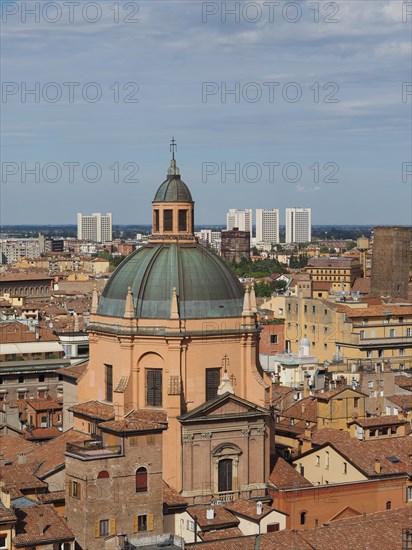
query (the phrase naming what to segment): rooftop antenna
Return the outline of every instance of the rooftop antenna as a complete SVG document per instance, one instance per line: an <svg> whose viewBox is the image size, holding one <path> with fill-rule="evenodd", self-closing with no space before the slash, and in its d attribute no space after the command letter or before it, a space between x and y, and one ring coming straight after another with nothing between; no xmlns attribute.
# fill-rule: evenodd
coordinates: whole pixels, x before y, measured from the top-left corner
<svg viewBox="0 0 412 550"><path fill-rule="evenodd" d="M175 160L175 152L177 149L177 145L176 141L174 137L172 137L170 144L170 151L172 154L172 159Z"/></svg>

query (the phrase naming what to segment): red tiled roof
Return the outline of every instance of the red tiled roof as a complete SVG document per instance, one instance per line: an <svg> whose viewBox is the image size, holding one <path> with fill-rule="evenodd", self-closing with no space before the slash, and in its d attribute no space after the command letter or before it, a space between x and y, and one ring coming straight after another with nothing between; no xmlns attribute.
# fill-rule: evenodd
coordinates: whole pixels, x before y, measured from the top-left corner
<svg viewBox="0 0 412 550"><path fill-rule="evenodd" d="M81 364L67 367L55 371L57 374L71 378L75 380L77 380L82 377L88 366L88 362L86 362Z"/></svg>
<svg viewBox="0 0 412 550"><path fill-rule="evenodd" d="M62 433L57 427L50 427L48 428L35 428L29 431L24 433L25 440L38 440L51 439L58 436Z"/></svg>
<svg viewBox="0 0 412 550"><path fill-rule="evenodd" d="M368 428L372 427L396 425L403 424L407 423L407 420L403 419L399 419L398 415L393 416L389 416L369 417L370 418L357 419L347 424L356 424L362 427L368 427Z"/></svg>
<svg viewBox="0 0 412 550"><path fill-rule="evenodd" d="M12 497L20 496L21 491L32 489L46 489L47 485L45 482L41 481L32 473L32 469L26 464L14 464L10 465L7 465L0 468L0 480L4 482L4 489L12 494Z"/></svg>
<svg viewBox="0 0 412 550"><path fill-rule="evenodd" d="M385 398L401 409L405 411L408 411L412 409L412 394L407 394L409 395L396 395L387 397Z"/></svg>
<svg viewBox="0 0 412 550"><path fill-rule="evenodd" d="M242 531L237 527L230 527L232 528L214 530L205 532L200 534L200 538L204 541L211 541L215 540L220 541L229 538L238 537L242 537L243 535Z"/></svg>
<svg viewBox="0 0 412 550"><path fill-rule="evenodd" d="M225 508L234 514L238 514L249 518L253 520L258 521L265 517L268 514L275 511L275 509L269 506L265 505L262 506L262 513L257 514L257 503L253 501L241 500L236 500L225 505Z"/></svg>
<svg viewBox="0 0 412 550"><path fill-rule="evenodd" d="M7 322L0 324L0 343L9 343L47 341L57 341L58 337L50 330L46 328L38 327L38 339L36 336L36 332L31 330L25 325L16 321L12 322Z"/></svg>
<svg viewBox="0 0 412 550"><path fill-rule="evenodd" d="M23 507L15 511L17 517L16 532L14 543L17 548L20 547L34 546L49 543L74 540L74 535L63 518L56 513L52 505L35 505L33 506ZM40 529L41 522L43 525L42 533Z"/></svg>
<svg viewBox="0 0 412 550"><path fill-rule="evenodd" d="M27 461L29 465L33 465L33 470L36 476L40 477L44 476L48 473L53 471L58 468L64 466L65 461L66 443L75 443L85 441L91 439L90 435L86 434L70 429L63 433L59 436L49 441L44 443L27 455Z"/></svg>
<svg viewBox="0 0 412 550"><path fill-rule="evenodd" d="M183 506L188 504L186 500L174 489L168 485L164 480L163 482L163 502L170 507L175 506Z"/></svg>
<svg viewBox="0 0 412 550"><path fill-rule="evenodd" d="M352 463L369 477L375 477L381 475L412 473L411 449L412 445L412 440L407 436L361 441L350 437L349 433L342 431L329 428L325 428L314 433L312 440L313 445L321 445L329 443L339 452L348 458ZM375 460L380 461L381 473L377 474L375 470ZM397 461L388 460L391 457L395 457Z"/></svg>
<svg viewBox="0 0 412 550"><path fill-rule="evenodd" d="M25 399L27 405L36 411L59 410L63 409L62 408L62 404L58 403L51 398L35 398L31 399Z"/></svg>
<svg viewBox="0 0 412 550"><path fill-rule="evenodd" d="M309 487L314 486L309 481L296 471L294 467L292 466L281 457L278 457L274 467L269 478L269 482L275 485L279 489L289 489L294 488Z"/></svg>
<svg viewBox="0 0 412 550"><path fill-rule="evenodd" d="M239 520L222 505L212 506L214 512L214 519L206 519L206 512L211 506L188 506L187 511L192 518L196 520L199 526L203 531L228 527L235 527L239 524Z"/></svg>
<svg viewBox="0 0 412 550"><path fill-rule="evenodd" d="M62 491L56 491L39 495L37 497L41 504L51 504L57 502L64 501L65 499L65 490L60 490Z"/></svg>
<svg viewBox="0 0 412 550"><path fill-rule="evenodd" d="M395 376L394 379L395 384L402 388L412 391L412 377L410 376L401 375L399 376Z"/></svg>
<svg viewBox="0 0 412 550"><path fill-rule="evenodd" d="M317 423L317 403L315 397L307 397L295 403L283 411L279 416L290 418L299 419L310 422Z"/></svg>
<svg viewBox="0 0 412 550"><path fill-rule="evenodd" d="M16 517L14 513L11 510L6 508L0 503L0 524L10 523L14 523L16 521Z"/></svg>
<svg viewBox="0 0 412 550"><path fill-rule="evenodd" d="M0 453L3 457L6 462L12 462L16 461L19 454L24 454L28 453L38 447L38 445L34 443L25 440L23 436L19 435L13 435L5 434L0 436Z"/></svg>
<svg viewBox="0 0 412 550"><path fill-rule="evenodd" d="M110 404L94 400L74 405L68 409L68 410L74 413L89 417L95 419L106 421L110 420L114 418L114 406Z"/></svg>
<svg viewBox="0 0 412 550"><path fill-rule="evenodd" d="M12 273L4 273L0 274L0 282L9 282L28 281L32 281L43 280L52 281L53 277L50 276L46 273L20 273L14 272Z"/></svg>
<svg viewBox="0 0 412 550"><path fill-rule="evenodd" d="M100 428L118 432L131 432L140 431L163 430L167 428L167 414L163 411L152 411L139 409L131 412L122 420L104 422L98 425Z"/></svg>

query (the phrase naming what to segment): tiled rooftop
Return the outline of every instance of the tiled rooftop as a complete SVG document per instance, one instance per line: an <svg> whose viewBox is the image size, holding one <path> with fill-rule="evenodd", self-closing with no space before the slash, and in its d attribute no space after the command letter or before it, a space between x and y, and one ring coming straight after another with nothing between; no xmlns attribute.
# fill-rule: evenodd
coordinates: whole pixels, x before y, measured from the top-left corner
<svg viewBox="0 0 412 550"><path fill-rule="evenodd" d="M196 519L199 526L203 531L228 527L235 527L239 524L239 520L229 511L222 505L213 506L214 514L214 519L206 519L206 512L212 506L191 506L187 508L187 511L193 519Z"/></svg>
<svg viewBox="0 0 412 550"><path fill-rule="evenodd" d="M16 534L14 539L14 543L17 548L50 543L57 541L65 541L74 540L74 535L63 518L56 513L52 505L36 505L17 509L15 512L17 517ZM42 523L43 525L42 534L40 528Z"/></svg>
<svg viewBox="0 0 412 550"><path fill-rule="evenodd" d="M71 412L85 416L95 419L106 421L114 419L114 406L110 404L94 400L75 405L69 408Z"/></svg>
<svg viewBox="0 0 412 550"><path fill-rule="evenodd" d="M6 434L4 435L0 435L0 454L3 455L5 462L12 462L16 461L19 454L23 454L28 453L38 447L38 445L34 443L25 440L23 436L17 435L12 435Z"/></svg>
<svg viewBox="0 0 412 550"><path fill-rule="evenodd" d="M79 365L76 365L63 368L56 371L57 374L70 378L74 380L78 380L83 375L86 370L88 366L88 362L86 362Z"/></svg>
<svg viewBox="0 0 412 550"><path fill-rule="evenodd" d="M186 500L174 489L168 485L164 480L163 483L163 503L170 507L175 506L183 506L188 504Z"/></svg>
<svg viewBox="0 0 412 550"><path fill-rule="evenodd" d="M39 446L27 456L27 463L33 466L35 475L40 477L54 470L60 466L64 465L65 461L66 444L69 442L76 443L92 439L89 435L70 429L63 433L59 436Z"/></svg>
<svg viewBox="0 0 412 550"><path fill-rule="evenodd" d="M328 428L317 431L313 436L312 441L313 445L320 445L329 443L350 460L353 464L370 477L375 477L378 475L375 470L375 460L379 460L381 467L381 475L412 473L412 465L411 456L412 442L411 438L407 436L361 441L350 437L349 433ZM398 460L390 460L389 457L394 457Z"/></svg>
<svg viewBox="0 0 412 550"><path fill-rule="evenodd" d="M296 471L294 467L292 466L281 457L278 457L269 478L269 482L275 485L279 489L286 489L306 487L310 487L313 485L309 481Z"/></svg>
<svg viewBox="0 0 412 550"><path fill-rule="evenodd" d="M133 432L140 431L163 430L167 428L167 416L165 411L152 411L139 409L131 412L122 420L104 422L99 425L102 429L119 432Z"/></svg>

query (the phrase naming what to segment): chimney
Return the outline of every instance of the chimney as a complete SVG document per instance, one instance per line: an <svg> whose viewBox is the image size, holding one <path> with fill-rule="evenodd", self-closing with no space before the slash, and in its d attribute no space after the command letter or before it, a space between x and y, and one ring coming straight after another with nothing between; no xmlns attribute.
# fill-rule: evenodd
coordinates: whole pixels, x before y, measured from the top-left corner
<svg viewBox="0 0 412 550"><path fill-rule="evenodd" d="M382 473L381 472L381 464L379 459L377 458L375 458L375 472L378 474Z"/></svg>
<svg viewBox="0 0 412 550"><path fill-rule="evenodd" d="M206 511L206 519L209 520L213 520L214 518L214 509L212 508L208 508Z"/></svg>
<svg viewBox="0 0 412 550"><path fill-rule="evenodd" d="M256 504L256 513L257 515L261 515L263 511L263 505L261 501L258 501Z"/></svg>
<svg viewBox="0 0 412 550"><path fill-rule="evenodd" d="M38 521L39 529L39 534L42 535L44 534L44 516L43 512L39 512L39 517Z"/></svg>
<svg viewBox="0 0 412 550"><path fill-rule="evenodd" d="M19 453L17 459L18 464L25 464L26 462L26 454L24 453Z"/></svg>

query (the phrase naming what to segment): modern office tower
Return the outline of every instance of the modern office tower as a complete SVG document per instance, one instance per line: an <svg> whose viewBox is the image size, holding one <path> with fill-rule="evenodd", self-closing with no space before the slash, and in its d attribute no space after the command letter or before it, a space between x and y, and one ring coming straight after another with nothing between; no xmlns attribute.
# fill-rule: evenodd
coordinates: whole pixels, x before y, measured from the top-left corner
<svg viewBox="0 0 412 550"><path fill-rule="evenodd" d="M371 295L404 299L408 299L408 285L410 254L411 240L412 231L410 227L375 227L373 233L372 258L371 283Z"/></svg>
<svg viewBox="0 0 412 550"><path fill-rule="evenodd" d="M77 215L77 235L79 240L87 240L95 242L112 242L112 213L103 214L99 213L94 213L91 215L83 215L79 212Z"/></svg>
<svg viewBox="0 0 412 550"><path fill-rule="evenodd" d="M268 210L262 209L256 209L256 243L266 243L275 244L279 243L279 210L277 209Z"/></svg>
<svg viewBox="0 0 412 550"><path fill-rule="evenodd" d="M311 208L306 208L296 207L294 208L286 208L286 243L294 243L311 242Z"/></svg>
<svg viewBox="0 0 412 550"><path fill-rule="evenodd" d="M250 237L252 238L252 233L253 215L251 209L242 210L230 209L227 215L227 230L232 230L236 228L240 231L246 231L250 233Z"/></svg>

